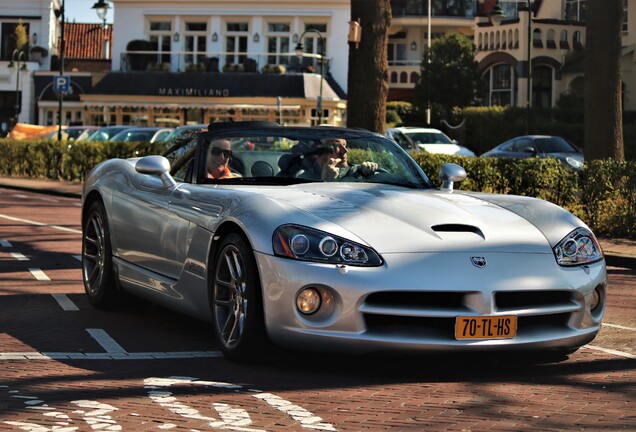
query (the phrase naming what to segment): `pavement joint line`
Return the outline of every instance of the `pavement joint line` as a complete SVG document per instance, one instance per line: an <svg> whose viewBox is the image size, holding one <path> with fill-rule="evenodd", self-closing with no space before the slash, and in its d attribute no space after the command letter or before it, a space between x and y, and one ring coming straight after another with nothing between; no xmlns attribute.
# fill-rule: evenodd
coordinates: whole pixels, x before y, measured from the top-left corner
<svg viewBox="0 0 636 432"><path fill-rule="evenodd" d="M623 330L636 331L636 328L613 324L607 323L602 323L602 326L606 326L607 327L621 329Z"/></svg>
<svg viewBox="0 0 636 432"><path fill-rule="evenodd" d="M44 223L26 219L13 217L8 215L0 214L0 218L2 218L16 222L20 222L29 224L37 226L47 227L62 231L80 234L82 233L81 230L77 230L57 225L52 225Z"/></svg>
<svg viewBox="0 0 636 432"><path fill-rule="evenodd" d="M49 281L51 280L41 269L37 268L28 268L29 272L34 276L36 280L41 281Z"/></svg>
<svg viewBox="0 0 636 432"><path fill-rule="evenodd" d="M79 308L69 299L67 295L63 294L51 294L52 296L57 302L64 311L79 311Z"/></svg>

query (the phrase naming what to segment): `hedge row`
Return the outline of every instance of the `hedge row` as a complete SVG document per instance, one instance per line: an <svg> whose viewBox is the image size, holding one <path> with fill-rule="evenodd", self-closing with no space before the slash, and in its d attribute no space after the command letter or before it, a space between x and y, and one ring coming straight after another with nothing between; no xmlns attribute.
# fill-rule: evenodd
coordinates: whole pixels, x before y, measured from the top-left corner
<svg viewBox="0 0 636 432"><path fill-rule="evenodd" d="M514 160L491 158L469 158L456 156L434 155L422 152L411 154L437 186L441 185L438 176L439 168L446 162L454 162L464 167L467 173L467 180L456 185L457 189L530 196L548 200L571 211L584 221L600 236L636 239L636 161L595 160L586 164L582 172L578 173L565 167L554 158L533 158Z"/></svg>
<svg viewBox="0 0 636 432"><path fill-rule="evenodd" d="M456 185L456 189L531 196L547 200L567 208L587 223L599 236L636 239L636 161L626 161L601 160L588 162L583 171L578 173L566 168L554 158L531 158L520 160L508 160L492 158L468 158L444 155L434 155L424 152L417 152L411 154L434 182L439 185L438 172L443 163L450 162L458 163L466 169L468 176L466 180ZM0 175L9 176L60 179L82 182L90 169L103 160L114 158L123 158L162 153L162 144L134 143L119 143L36 141L0 140Z"/></svg>

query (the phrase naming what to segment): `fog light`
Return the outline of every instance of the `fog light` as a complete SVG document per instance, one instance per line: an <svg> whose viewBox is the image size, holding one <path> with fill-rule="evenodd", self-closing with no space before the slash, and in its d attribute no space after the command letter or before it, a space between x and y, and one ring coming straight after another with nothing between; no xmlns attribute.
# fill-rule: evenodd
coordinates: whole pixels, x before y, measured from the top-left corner
<svg viewBox="0 0 636 432"><path fill-rule="evenodd" d="M322 302L321 296L317 290L313 288L305 288L297 295L296 302L297 309L302 313L308 315L315 313L320 307Z"/></svg>
<svg viewBox="0 0 636 432"><path fill-rule="evenodd" d="M590 301L590 309L592 312L596 310L599 306L601 302L601 298L602 298L599 288L597 286L593 292Z"/></svg>

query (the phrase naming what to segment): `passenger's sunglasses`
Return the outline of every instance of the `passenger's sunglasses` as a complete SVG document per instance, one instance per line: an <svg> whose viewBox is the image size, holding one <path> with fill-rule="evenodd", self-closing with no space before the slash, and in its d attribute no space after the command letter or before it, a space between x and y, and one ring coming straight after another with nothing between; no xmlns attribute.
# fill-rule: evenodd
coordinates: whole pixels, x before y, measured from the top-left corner
<svg viewBox="0 0 636 432"><path fill-rule="evenodd" d="M216 147L211 147L210 149L210 153L215 156L219 156L219 155L223 154L224 157L228 158L228 159L232 157L232 152L231 150L227 150Z"/></svg>

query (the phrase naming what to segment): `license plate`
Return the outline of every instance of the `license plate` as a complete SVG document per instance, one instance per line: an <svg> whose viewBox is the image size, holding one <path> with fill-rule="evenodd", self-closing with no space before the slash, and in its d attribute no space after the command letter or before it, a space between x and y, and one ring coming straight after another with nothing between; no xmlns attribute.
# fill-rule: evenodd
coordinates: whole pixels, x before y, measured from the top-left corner
<svg viewBox="0 0 636 432"><path fill-rule="evenodd" d="M513 338L516 336L517 324L517 317L513 315L507 316L459 316L456 318L455 333L455 338L459 340L462 339L498 339Z"/></svg>

